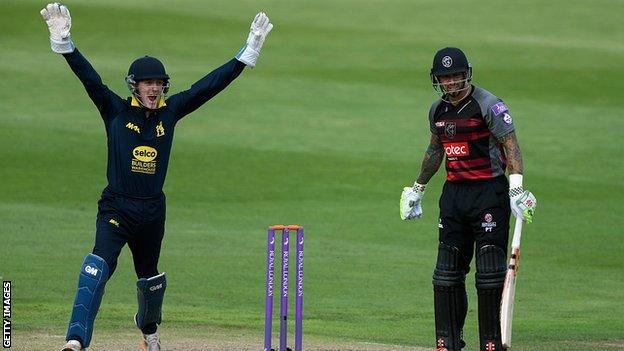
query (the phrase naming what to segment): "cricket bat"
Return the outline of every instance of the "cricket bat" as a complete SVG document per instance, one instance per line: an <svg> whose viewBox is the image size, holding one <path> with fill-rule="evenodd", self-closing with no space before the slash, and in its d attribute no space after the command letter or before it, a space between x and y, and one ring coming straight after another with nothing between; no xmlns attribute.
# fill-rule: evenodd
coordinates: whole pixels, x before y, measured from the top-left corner
<svg viewBox="0 0 624 351"><path fill-rule="evenodd" d="M523 222L521 218L516 218L512 242L511 251L502 296L500 313L501 331L501 337L503 348L510 348L511 346L512 325L514 301L515 295L516 283L520 254L520 245L522 226Z"/></svg>

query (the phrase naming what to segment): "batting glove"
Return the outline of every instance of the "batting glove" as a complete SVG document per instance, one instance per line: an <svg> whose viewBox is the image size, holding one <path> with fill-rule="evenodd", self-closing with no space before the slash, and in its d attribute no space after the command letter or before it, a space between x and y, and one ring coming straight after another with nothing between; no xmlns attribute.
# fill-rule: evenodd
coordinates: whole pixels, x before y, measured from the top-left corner
<svg viewBox="0 0 624 351"><path fill-rule="evenodd" d="M71 23L71 18L70 13L67 7L58 3L50 3L43 9L40 12L48 27L50 34L51 50L60 54L70 53L74 51L75 47L71 39L70 33Z"/></svg>
<svg viewBox="0 0 624 351"><path fill-rule="evenodd" d="M529 191L523 189L522 184L522 180L523 176L519 174L512 174L509 176L510 188L509 192L511 209L516 218L520 218L525 222L532 223L537 203L535 196Z"/></svg>
<svg viewBox="0 0 624 351"><path fill-rule="evenodd" d="M422 197L423 199L425 189L425 185L415 183L413 187L404 187L403 191L401 195L400 204L400 215L402 220L408 220L421 218L423 213L421 203Z"/></svg>
<svg viewBox="0 0 624 351"><path fill-rule="evenodd" d="M250 32L245 45L243 47L236 55L236 59L251 67L255 67L260 51L267 36L273 27L273 24L269 22L269 19L265 12L260 12L255 17L250 28Z"/></svg>

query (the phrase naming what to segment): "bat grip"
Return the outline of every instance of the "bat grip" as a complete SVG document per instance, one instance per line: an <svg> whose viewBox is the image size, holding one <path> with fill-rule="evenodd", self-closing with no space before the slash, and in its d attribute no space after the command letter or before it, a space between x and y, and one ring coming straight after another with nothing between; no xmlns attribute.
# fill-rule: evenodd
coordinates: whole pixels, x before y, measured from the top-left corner
<svg viewBox="0 0 624 351"><path fill-rule="evenodd" d="M522 218L516 218L515 223L513 236L512 243L512 248L519 248L520 246L521 234L522 230L523 222Z"/></svg>

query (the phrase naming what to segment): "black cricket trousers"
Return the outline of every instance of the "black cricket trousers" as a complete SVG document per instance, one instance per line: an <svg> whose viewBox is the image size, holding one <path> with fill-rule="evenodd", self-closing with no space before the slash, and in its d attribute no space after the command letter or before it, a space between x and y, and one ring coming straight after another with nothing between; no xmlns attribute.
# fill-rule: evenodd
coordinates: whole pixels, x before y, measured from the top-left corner
<svg viewBox="0 0 624 351"><path fill-rule="evenodd" d="M105 260L109 267L109 278L113 273L117 264L117 260L123 246L127 243L132 253L137 278L149 278L159 274L157 268L164 231L166 207L164 194L151 198L133 198L118 194L107 188L103 192L101 198L98 202L98 212L96 222L96 232L95 245L92 252Z"/></svg>

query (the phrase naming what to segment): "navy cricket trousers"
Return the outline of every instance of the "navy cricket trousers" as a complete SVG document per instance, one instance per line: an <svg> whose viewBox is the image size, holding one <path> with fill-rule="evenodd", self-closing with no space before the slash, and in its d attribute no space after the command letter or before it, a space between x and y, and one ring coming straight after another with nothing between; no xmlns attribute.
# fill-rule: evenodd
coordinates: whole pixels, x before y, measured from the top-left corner
<svg viewBox="0 0 624 351"><path fill-rule="evenodd" d="M158 274L157 268L164 231L166 207L164 194L151 198L144 199L132 198L114 193L107 187L103 192L101 198L98 202L98 211L96 223L96 232L95 245L92 252L105 260L109 267L109 278L113 273L117 264L117 260L123 246L127 243L132 253L136 275L140 278L149 278Z"/></svg>

